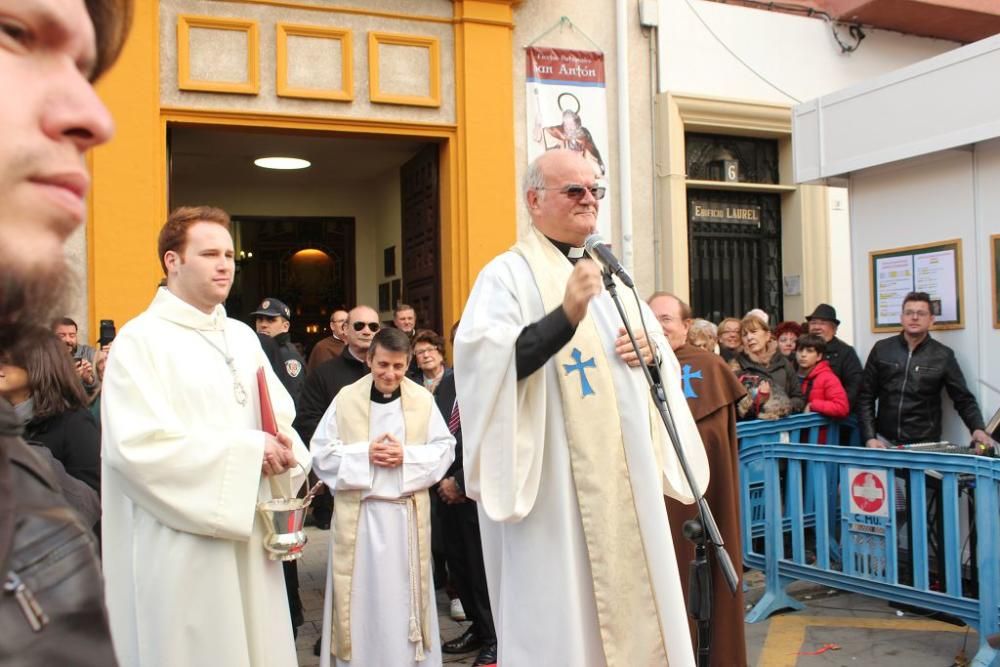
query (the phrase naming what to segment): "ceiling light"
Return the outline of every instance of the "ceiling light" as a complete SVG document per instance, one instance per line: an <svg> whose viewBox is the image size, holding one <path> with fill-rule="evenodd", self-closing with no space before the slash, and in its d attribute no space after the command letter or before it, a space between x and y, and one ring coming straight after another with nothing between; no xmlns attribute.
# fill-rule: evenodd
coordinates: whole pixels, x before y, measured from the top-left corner
<svg viewBox="0 0 1000 667"><path fill-rule="evenodd" d="M303 159L288 157L262 157L253 161L255 165L262 168L272 169L287 170L303 169L311 166L310 162Z"/></svg>

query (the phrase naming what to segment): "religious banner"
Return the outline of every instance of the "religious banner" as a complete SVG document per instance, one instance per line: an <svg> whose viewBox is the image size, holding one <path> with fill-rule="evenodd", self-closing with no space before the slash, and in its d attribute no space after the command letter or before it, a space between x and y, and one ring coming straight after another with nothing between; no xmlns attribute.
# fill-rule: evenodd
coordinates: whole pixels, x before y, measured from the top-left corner
<svg viewBox="0 0 1000 667"><path fill-rule="evenodd" d="M595 175L603 186L608 184L608 137L605 82L604 55L599 52L571 50L546 47L526 47L526 128L528 133L527 156L529 162L545 151L563 147L577 152L594 163ZM611 190L600 203L597 230L605 239L611 239Z"/></svg>

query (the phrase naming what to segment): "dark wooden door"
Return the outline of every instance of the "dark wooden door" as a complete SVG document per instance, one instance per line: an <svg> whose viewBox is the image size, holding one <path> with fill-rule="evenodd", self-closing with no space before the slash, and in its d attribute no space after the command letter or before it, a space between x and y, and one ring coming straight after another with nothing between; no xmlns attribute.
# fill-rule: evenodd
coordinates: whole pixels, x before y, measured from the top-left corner
<svg viewBox="0 0 1000 667"><path fill-rule="evenodd" d="M418 328L429 328L443 334L441 300L440 269L440 208L438 146L430 143L400 168L402 260L402 301L414 307Z"/></svg>
<svg viewBox="0 0 1000 667"><path fill-rule="evenodd" d="M352 307L356 304L355 225L353 218L340 217L244 216L232 215L234 238L238 240L237 271L233 287L225 305L229 314L246 322L251 322L249 313L257 309L262 300L269 297L284 301L292 311L291 325L292 341L304 344L308 350L316 342L326 336L330 314L337 309Z"/></svg>
<svg viewBox="0 0 1000 667"><path fill-rule="evenodd" d="M692 189L688 191L689 227L689 261L691 305L694 315L718 322L725 317L741 317L754 308L760 308L769 314L772 323L778 323L783 318L781 252L780 195Z"/></svg>

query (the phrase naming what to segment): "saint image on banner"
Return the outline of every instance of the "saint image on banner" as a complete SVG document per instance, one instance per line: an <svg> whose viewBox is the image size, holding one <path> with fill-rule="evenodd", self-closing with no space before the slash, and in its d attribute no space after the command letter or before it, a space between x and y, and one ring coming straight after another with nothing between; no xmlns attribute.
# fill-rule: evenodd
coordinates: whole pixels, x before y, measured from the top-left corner
<svg viewBox="0 0 1000 667"><path fill-rule="evenodd" d="M576 152L595 163L599 170L599 175L603 177L606 173L606 167L591 133L582 123L580 112L580 101L570 93L561 93L557 99L562 113L562 124L544 128L541 139L544 143L546 151L561 147ZM576 109L571 109L568 105L564 108L564 100L567 104L575 102ZM541 114L535 118L540 122Z"/></svg>
<svg viewBox="0 0 1000 667"><path fill-rule="evenodd" d="M529 161L550 150L565 149L580 154L593 165L595 177L604 180L608 178L608 165L604 157L608 155L608 132L604 61L604 54L597 51L584 51L535 46L526 48L526 91L525 100L527 152ZM603 200L598 215L596 232L607 238L612 236L611 217L613 192L609 191Z"/></svg>

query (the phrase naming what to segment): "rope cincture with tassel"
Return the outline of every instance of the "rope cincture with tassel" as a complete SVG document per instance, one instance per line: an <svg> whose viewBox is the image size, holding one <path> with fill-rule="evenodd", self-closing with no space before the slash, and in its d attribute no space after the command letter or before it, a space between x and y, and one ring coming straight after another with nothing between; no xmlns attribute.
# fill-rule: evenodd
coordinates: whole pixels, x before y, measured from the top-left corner
<svg viewBox="0 0 1000 667"><path fill-rule="evenodd" d="M414 528L414 514L412 502L406 502L408 533L408 556L410 591L410 611L408 640L416 644L415 648L414 659L419 662L425 660L419 608L420 600L419 556L416 532Z"/></svg>

